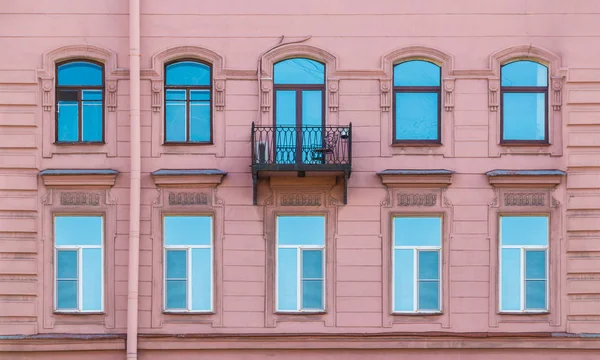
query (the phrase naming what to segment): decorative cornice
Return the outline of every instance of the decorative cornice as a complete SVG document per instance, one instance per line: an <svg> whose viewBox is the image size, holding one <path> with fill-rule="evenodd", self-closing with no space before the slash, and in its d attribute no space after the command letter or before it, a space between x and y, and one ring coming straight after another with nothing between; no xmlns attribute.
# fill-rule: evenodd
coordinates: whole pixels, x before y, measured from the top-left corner
<svg viewBox="0 0 600 360"><path fill-rule="evenodd" d="M0 358L2 358L2 352L31 352L54 351L75 351L120 350L125 350L125 342L126 338L125 334L42 334L38 335L16 335L0 336Z"/></svg>
<svg viewBox="0 0 600 360"><path fill-rule="evenodd" d="M454 171L442 169L423 170L413 169L388 169L377 173L381 178L383 184L389 187L441 187L441 188L449 186L452 182Z"/></svg>
<svg viewBox="0 0 600 360"><path fill-rule="evenodd" d="M64 186L75 187L112 187L115 183L118 171L110 169L46 169L39 172L45 186L50 187L60 187Z"/></svg>
<svg viewBox="0 0 600 360"><path fill-rule="evenodd" d="M490 184L496 187L524 187L547 188L552 188L560 184L566 173L560 170L493 170L486 173Z"/></svg>
<svg viewBox="0 0 600 360"><path fill-rule="evenodd" d="M223 178L228 173L217 169L162 169L156 171L151 174L157 186L168 187L179 187L202 186L216 186L221 183Z"/></svg>

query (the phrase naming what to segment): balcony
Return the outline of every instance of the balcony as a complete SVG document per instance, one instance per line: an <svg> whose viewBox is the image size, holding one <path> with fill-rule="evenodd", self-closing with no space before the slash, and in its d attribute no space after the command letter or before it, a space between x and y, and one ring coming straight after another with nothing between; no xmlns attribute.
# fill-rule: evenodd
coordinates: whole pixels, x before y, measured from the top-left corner
<svg viewBox="0 0 600 360"><path fill-rule="evenodd" d="M251 151L253 184L253 203L257 205L257 185L259 177L269 177L276 174L302 177L316 175L323 175L344 176L344 204L347 204L347 181L351 173L352 125L344 126L258 126L253 123L251 138L252 147Z"/></svg>

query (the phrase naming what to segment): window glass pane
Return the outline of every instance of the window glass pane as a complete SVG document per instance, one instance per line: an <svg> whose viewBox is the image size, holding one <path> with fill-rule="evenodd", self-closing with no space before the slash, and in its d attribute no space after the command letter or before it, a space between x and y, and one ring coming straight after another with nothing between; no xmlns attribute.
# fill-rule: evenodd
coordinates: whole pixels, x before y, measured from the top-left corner
<svg viewBox="0 0 600 360"><path fill-rule="evenodd" d="M172 101L166 100L166 114L165 112L166 119L165 140L168 142L185 142L187 137L187 107L185 101ZM176 92L173 96L179 96Z"/></svg>
<svg viewBox="0 0 600 360"><path fill-rule="evenodd" d="M167 265L166 278L169 279L187 279L187 250L166 250L166 267Z"/></svg>
<svg viewBox="0 0 600 360"><path fill-rule="evenodd" d="M439 253L436 249L436 251L418 251L419 279L422 280L439 280Z"/></svg>
<svg viewBox="0 0 600 360"><path fill-rule="evenodd" d="M501 310L506 311L519 311L521 307L521 294L520 292L521 284L520 269L521 271L520 249L501 249Z"/></svg>
<svg viewBox="0 0 600 360"><path fill-rule="evenodd" d="M545 140L546 95L542 93L513 93L505 92L503 95L503 140Z"/></svg>
<svg viewBox="0 0 600 360"><path fill-rule="evenodd" d="M423 311L439 310L439 281L420 281L419 284L419 303L418 310Z"/></svg>
<svg viewBox="0 0 600 360"><path fill-rule="evenodd" d="M102 141L102 110L103 112L102 103L102 92L95 90L83 90L82 93L83 100L82 105L82 141L98 142Z"/></svg>
<svg viewBox="0 0 600 360"><path fill-rule="evenodd" d="M102 67L93 63L85 62L72 62L58 66L58 86L102 86Z"/></svg>
<svg viewBox="0 0 600 360"><path fill-rule="evenodd" d="M190 100L195 101L202 101L209 102L210 100L210 90L190 90Z"/></svg>
<svg viewBox="0 0 600 360"><path fill-rule="evenodd" d="M297 249L285 249L279 248L277 256L277 310L287 311L294 310L298 310L297 303L297 288L298 284L297 263Z"/></svg>
<svg viewBox="0 0 600 360"><path fill-rule="evenodd" d="M101 245L103 228L101 216L56 216L54 221L55 223L55 239L56 245Z"/></svg>
<svg viewBox="0 0 600 360"><path fill-rule="evenodd" d="M302 250L302 277L305 279L319 279L323 278L323 250Z"/></svg>
<svg viewBox="0 0 600 360"><path fill-rule="evenodd" d="M549 220L547 216L500 216L501 236L501 245L547 245L548 243Z"/></svg>
<svg viewBox="0 0 600 360"><path fill-rule="evenodd" d="M57 279L78 279L78 254L77 250L57 250Z"/></svg>
<svg viewBox="0 0 600 360"><path fill-rule="evenodd" d="M77 142L79 135L79 116L78 101L58 101L58 135L57 137L58 141L67 142Z"/></svg>
<svg viewBox="0 0 600 360"><path fill-rule="evenodd" d="M525 301L525 308L528 310L542 309L546 309L546 281L542 280L527 280L525 283L525 292L526 296Z"/></svg>
<svg viewBox="0 0 600 360"><path fill-rule="evenodd" d="M546 251L532 250L526 250L525 255L526 279L546 279Z"/></svg>
<svg viewBox="0 0 600 360"><path fill-rule="evenodd" d="M419 60L414 60L401 63L394 67L394 86L440 86L440 67L430 62Z"/></svg>
<svg viewBox="0 0 600 360"><path fill-rule="evenodd" d="M210 142L211 126L210 122L211 114L211 110L210 103L205 101L190 101L190 141L195 142Z"/></svg>
<svg viewBox="0 0 600 360"><path fill-rule="evenodd" d="M279 245L325 245L325 218L322 216L277 216L277 228L278 236L277 240Z"/></svg>
<svg viewBox="0 0 600 360"><path fill-rule="evenodd" d="M61 310L78 309L78 284L77 280L58 280L57 283L57 309Z"/></svg>
<svg viewBox="0 0 600 360"><path fill-rule="evenodd" d="M202 63L190 61L183 61L168 65L166 68L166 85L199 86L210 86L210 67Z"/></svg>
<svg viewBox="0 0 600 360"><path fill-rule="evenodd" d="M187 280L167 280L167 284L166 289L167 293L166 296L166 309L187 309Z"/></svg>
<svg viewBox="0 0 600 360"><path fill-rule="evenodd" d="M501 70L502 76L502 86L548 86L548 71L546 66L532 61L517 61L504 65Z"/></svg>
<svg viewBox="0 0 600 360"><path fill-rule="evenodd" d="M396 111L395 117L396 125L395 136L396 140L438 140L438 127L439 101L437 93L413 93L403 92L401 93L396 93L395 101Z"/></svg>
<svg viewBox="0 0 600 360"><path fill-rule="evenodd" d="M414 271L414 250L406 250L394 250L394 311L413 311L414 287L415 276Z"/></svg>
<svg viewBox="0 0 600 360"><path fill-rule="evenodd" d="M440 246L441 240L441 227L442 221L441 217L394 217L394 246Z"/></svg>
<svg viewBox="0 0 600 360"><path fill-rule="evenodd" d="M183 101L187 100L187 92L186 90L176 89L167 89L166 92L166 100L169 101Z"/></svg>
<svg viewBox="0 0 600 360"><path fill-rule="evenodd" d="M295 58L279 62L274 65L274 84L324 84L324 76L325 68L324 64L318 62L313 60L302 58Z"/></svg>
<svg viewBox="0 0 600 360"><path fill-rule="evenodd" d="M82 309L88 311L102 311L102 262L101 249L94 249L86 248L82 250L82 296L83 300Z"/></svg>
<svg viewBox="0 0 600 360"><path fill-rule="evenodd" d="M211 245L211 236L212 216L164 216L164 240L166 245Z"/></svg>
<svg viewBox="0 0 600 360"><path fill-rule="evenodd" d="M302 285L302 309L312 309L323 310L323 280L303 280Z"/></svg>
<svg viewBox="0 0 600 360"><path fill-rule="evenodd" d="M275 122L277 127L275 136L276 138L276 159L277 163L296 163L296 133L295 128L286 128L289 126L296 126L296 91L284 91L280 90L276 91L275 100Z"/></svg>
<svg viewBox="0 0 600 360"><path fill-rule="evenodd" d="M211 249L192 249L192 272L191 277L192 285L192 303L191 309L196 310L207 311L211 310L212 285L211 270Z"/></svg>
<svg viewBox="0 0 600 360"><path fill-rule="evenodd" d="M316 161L322 161L321 154L314 153L314 149L321 148L322 146L322 131L321 127L323 124L322 112L323 108L322 97L322 91L302 91L302 126L311 126L303 131L302 138L303 152L302 161L305 163L312 163Z"/></svg>

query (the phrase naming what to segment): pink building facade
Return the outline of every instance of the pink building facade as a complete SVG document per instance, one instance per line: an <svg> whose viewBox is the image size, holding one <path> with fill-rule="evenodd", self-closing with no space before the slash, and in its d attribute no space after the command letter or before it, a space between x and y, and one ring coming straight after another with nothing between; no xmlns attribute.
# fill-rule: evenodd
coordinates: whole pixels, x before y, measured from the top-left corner
<svg viewBox="0 0 600 360"><path fill-rule="evenodd" d="M243 359L319 357L325 359L479 359L546 358L593 359L600 357L600 89L598 6L595 0L417 1L256 1L226 0L215 2L142 0L66 1L0 0L0 225L0 358L5 359L184 359L200 357Z"/></svg>

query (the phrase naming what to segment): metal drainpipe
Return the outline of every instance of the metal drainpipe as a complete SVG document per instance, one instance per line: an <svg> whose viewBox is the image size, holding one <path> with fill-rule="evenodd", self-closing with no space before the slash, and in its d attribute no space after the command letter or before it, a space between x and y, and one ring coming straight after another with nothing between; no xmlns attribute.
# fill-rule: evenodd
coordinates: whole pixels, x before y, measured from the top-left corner
<svg viewBox="0 0 600 360"><path fill-rule="evenodd" d="M126 358L129 360L138 358L137 350L138 336L138 290L139 268L140 217L141 167L140 136L140 0L129 0L129 36L130 50L129 54L130 68L130 190L129 239L128 286L127 321L127 353Z"/></svg>

